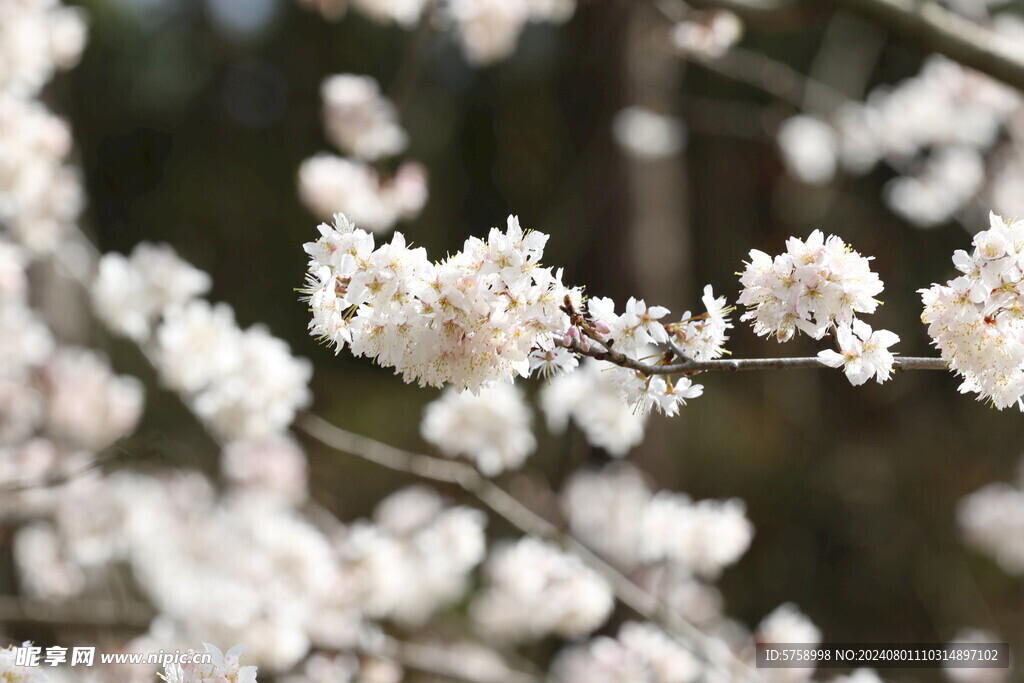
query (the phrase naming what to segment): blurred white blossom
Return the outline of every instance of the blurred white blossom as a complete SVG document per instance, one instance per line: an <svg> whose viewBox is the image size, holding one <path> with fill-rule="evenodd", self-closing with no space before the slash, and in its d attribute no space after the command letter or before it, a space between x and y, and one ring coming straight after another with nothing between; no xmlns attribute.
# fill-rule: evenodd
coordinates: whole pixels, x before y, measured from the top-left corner
<svg viewBox="0 0 1024 683"><path fill-rule="evenodd" d="M696 574L715 579L723 568L737 561L749 547L754 531L752 524L746 519L744 503L737 499L692 501L682 493L659 492L649 502L643 512L639 533L641 559L648 562L667 561Z"/></svg>
<svg viewBox="0 0 1024 683"><path fill-rule="evenodd" d="M59 350L43 370L44 391L47 399L47 428L53 435L89 449L100 449L134 430L141 414L143 402L143 386L134 377L114 375L106 359L94 352L81 348L65 348Z"/></svg>
<svg viewBox="0 0 1024 683"><path fill-rule="evenodd" d="M324 106L324 125L329 138L340 150L361 159L372 161L401 153L406 147L408 136L398 123L397 112L393 104L382 96L377 81L370 77L351 74L339 74L326 78L321 89Z"/></svg>
<svg viewBox="0 0 1024 683"><path fill-rule="evenodd" d="M297 505L305 502L308 496L307 484L308 468L306 456L297 442L289 436L272 435L261 438L236 440L227 444L221 455L221 471L235 492L258 495L265 500L277 500L284 504Z"/></svg>
<svg viewBox="0 0 1024 683"><path fill-rule="evenodd" d="M90 290L94 309L103 322L113 331L137 342L146 341L151 334L153 324L164 312L184 305L193 299L207 293L211 285L210 276L181 259L170 245L143 242L137 245L128 257L115 253L107 253L100 259L98 273Z"/></svg>
<svg viewBox="0 0 1024 683"><path fill-rule="evenodd" d="M613 122L613 131L616 142L629 153L637 158L652 160L670 157L681 151L685 143L686 136L685 127L680 119L655 112L642 106L632 106L621 110L617 113Z"/></svg>
<svg viewBox="0 0 1024 683"><path fill-rule="evenodd" d="M1004 571L1013 575L1024 575L1024 488L1004 483L992 483L972 493L961 500L957 509L957 520L965 540L979 550L993 557Z"/></svg>
<svg viewBox="0 0 1024 683"><path fill-rule="evenodd" d="M419 163L405 162L391 178L381 178L377 171L364 163L328 154L321 153L303 162L299 170L299 189L302 200L314 215L322 219L328 219L340 210L371 232L380 233L391 230L398 221L414 219L424 207L428 196L426 171Z"/></svg>
<svg viewBox="0 0 1024 683"><path fill-rule="evenodd" d="M839 145L836 133L832 127L814 116L798 115L788 119L778 128L777 141L787 168L790 173L803 182L814 185L825 184L832 180L836 172L838 163Z"/></svg>
<svg viewBox="0 0 1024 683"><path fill-rule="evenodd" d="M65 6L57 0L14 0L0 4L0 91L6 91L21 97L33 97L58 69L67 69L76 65L86 42L86 26L85 15L80 9Z"/></svg>
<svg viewBox="0 0 1024 683"><path fill-rule="evenodd" d="M945 679L954 683L1003 683L1011 679L1012 667L1002 668L972 668L963 666L959 663L953 667L952 662L943 662L942 672ZM969 628L959 630L949 644L949 648L980 643L988 644L1001 642L1005 640L995 633L985 630Z"/></svg>
<svg viewBox="0 0 1024 683"><path fill-rule="evenodd" d="M485 587L470 606L471 616L483 631L500 640L516 641L531 640L554 634L568 638L582 637L602 625L611 613L613 600L610 588L600 576L584 565L578 557L567 554L552 544L527 536L517 542L500 545L492 551L485 565Z"/></svg>
<svg viewBox="0 0 1024 683"><path fill-rule="evenodd" d="M704 670L697 657L651 623L625 622L620 628L617 638L602 636L583 644L570 646L559 653L551 668L555 678L560 683L687 683L699 680Z"/></svg>
<svg viewBox="0 0 1024 683"><path fill-rule="evenodd" d="M743 24L737 15L727 10L713 10L704 12L696 12L692 18L675 25L671 33L671 40L674 47L683 55L711 59L722 57L742 37Z"/></svg>
<svg viewBox="0 0 1024 683"><path fill-rule="evenodd" d="M605 450L614 457L621 457L643 440L648 414L644 411L637 410L626 402L612 372L615 365L587 358L577 371L554 377L540 392L540 403L550 429L557 432L564 432L571 419L582 431L588 443Z"/></svg>
<svg viewBox="0 0 1024 683"><path fill-rule="evenodd" d="M426 407L420 429L423 438L437 447L441 453L449 457L462 456L474 461L484 476L494 476L506 470L519 469L537 445L530 428L531 415L519 389L508 384L498 384L481 390L477 395L467 391L460 392L448 387L441 396Z"/></svg>

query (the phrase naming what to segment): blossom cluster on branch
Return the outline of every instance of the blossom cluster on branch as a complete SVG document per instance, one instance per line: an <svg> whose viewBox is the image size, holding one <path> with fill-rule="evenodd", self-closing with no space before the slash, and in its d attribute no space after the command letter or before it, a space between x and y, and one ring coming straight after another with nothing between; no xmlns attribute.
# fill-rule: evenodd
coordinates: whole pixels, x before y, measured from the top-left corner
<svg viewBox="0 0 1024 683"><path fill-rule="evenodd" d="M869 257L863 257L837 236L824 237L822 231L814 230L806 241L794 237L787 240L787 252L773 258L761 251L751 250L750 260L739 281L744 287L737 301L749 309L741 318L752 321L755 333L765 336L773 335L781 342L789 341L797 332L803 332L818 340L833 331L840 351L824 350L817 356L826 365L843 368L852 385L861 385L873 376L880 384L889 378L895 358L887 349L900 340L898 336L886 330L873 331L868 324L857 318L857 314L874 313L879 303L874 297L884 289L879 276L870 270Z"/></svg>
<svg viewBox="0 0 1024 683"><path fill-rule="evenodd" d="M958 249L953 256L953 262L960 275L943 285L936 284L920 291L924 305L922 317L934 344L953 371L964 379L959 391L977 393L979 400L987 400L1000 409L1016 404L1024 411L1024 276L1024 221L1007 221L993 213L990 217L990 228L975 235L971 253Z"/></svg>
<svg viewBox="0 0 1024 683"><path fill-rule="evenodd" d="M547 392L550 422L557 428L572 416L610 446L613 451L628 448L635 435L617 443L600 419L587 418L600 412L602 394L593 387L613 387L619 399L642 415L652 409L673 416L686 401L700 396L704 390L683 372L658 372L658 366L716 360L726 353L731 307L707 285L701 299L706 311L669 322L668 309L631 297L621 311L606 297L585 298L581 289L564 285L561 271L540 265L547 234L523 230L517 218L510 216L505 232L493 227L486 241L471 236L460 251L440 262L430 262L423 248L409 248L401 232L379 248L371 235L339 213L333 225L320 224L320 240L304 245L309 258L305 296L311 308L310 333L341 350L346 347L396 371L407 382L474 391L530 375L576 374L580 356L591 356L604 366L587 363L578 380L556 379ZM738 299L757 333L787 341L799 330L819 339L834 331L840 352L822 351L818 358L823 365L842 368L855 386L874 376L880 383L889 377L895 360L889 349L899 338L886 330L873 331L855 315L874 312L883 284L863 257L837 237L814 231L806 241L790 238L786 253L774 258L755 249L740 280L744 288ZM500 471L499 461L520 462L532 446L525 443L502 455L488 454L490 472ZM642 434L642 421L620 416L617 422ZM446 450L444 429L437 426L429 438ZM451 421L456 412L438 408L436 425ZM588 374L593 378L586 389L581 383Z"/></svg>

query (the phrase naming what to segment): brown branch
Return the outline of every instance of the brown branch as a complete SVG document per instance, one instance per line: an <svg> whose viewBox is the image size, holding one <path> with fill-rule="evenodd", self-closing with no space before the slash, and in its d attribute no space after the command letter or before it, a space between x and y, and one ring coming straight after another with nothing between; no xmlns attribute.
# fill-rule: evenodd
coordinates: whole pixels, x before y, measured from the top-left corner
<svg viewBox="0 0 1024 683"><path fill-rule="evenodd" d="M4 595L0 597L0 623L12 623L33 624L38 623L65 626L90 626L140 628L147 628L155 614L152 607L145 603L137 602L122 602L110 600L93 600L89 599L55 602Z"/></svg>
<svg viewBox="0 0 1024 683"><path fill-rule="evenodd" d="M1007 37L952 12L933 0L832 0L833 4L854 12L903 37L917 42L927 49L942 54L951 59L1024 91L1024 52Z"/></svg>
<svg viewBox="0 0 1024 683"><path fill-rule="evenodd" d="M666 375L713 371L785 370L794 369L833 369L814 357L731 359L721 359L706 361L685 360L680 362L663 364L648 364L634 359L612 349L601 348L591 340L589 348L585 350L574 340L571 350L582 355L602 360L649 375ZM893 370L948 370L948 362L940 358L928 357L897 357L894 361ZM676 348L673 352L680 358L686 357Z"/></svg>
<svg viewBox="0 0 1024 683"><path fill-rule="evenodd" d="M326 446L364 459L396 471L412 474L441 483L453 483L472 495L482 504L524 533L560 544L606 580L619 601L642 618L657 624L681 643L699 653L712 665L730 664L729 674L737 681L756 679L750 665L737 658L725 644L706 634L654 596L635 583L572 536L561 532L556 526L531 510L468 464L445 460L396 448L369 438L346 431L315 415L305 414L296 421L297 428Z"/></svg>
<svg viewBox="0 0 1024 683"><path fill-rule="evenodd" d="M453 649L414 642L401 641L386 635L380 634L372 638L374 644L358 646L356 651L364 655L392 661L408 669L466 683L540 683L540 676L512 669L501 659L477 659L458 656L458 648ZM492 651L488 650L488 654L498 656Z"/></svg>
<svg viewBox="0 0 1024 683"><path fill-rule="evenodd" d="M936 52L1016 88L1024 91L1024 53L1008 37L950 11L934 0L831 0L832 5L851 11L904 38L918 43L927 50ZM798 2L794 0L688 0L689 4L700 7L728 9L748 21L769 20L802 9L813 9L824 2Z"/></svg>

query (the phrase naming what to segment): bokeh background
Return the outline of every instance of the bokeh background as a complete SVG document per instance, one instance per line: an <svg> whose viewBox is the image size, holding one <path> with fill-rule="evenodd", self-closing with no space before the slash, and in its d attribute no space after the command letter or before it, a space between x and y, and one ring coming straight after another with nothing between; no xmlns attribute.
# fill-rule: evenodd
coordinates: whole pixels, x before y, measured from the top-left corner
<svg viewBox="0 0 1024 683"><path fill-rule="evenodd" d="M971 241L963 225L951 222L925 231L896 218L879 197L891 169L812 188L786 176L774 139L775 128L795 108L751 85L667 55L657 45L665 21L653 1L588 0L565 26L529 25L514 56L490 68L470 67L449 35L380 26L355 13L334 24L285 0L82 0L90 18L90 40L80 66L51 85L46 99L72 124L89 197L84 226L101 250L127 252L140 241L164 241L214 278L211 300L230 302L242 327L261 322L315 364L313 411L348 429L417 451L429 448L418 434L419 414L438 392L407 386L387 371L325 348L305 334L307 311L297 297L306 261L301 244L314 238L317 221L299 202L295 177L300 161L327 147L320 116L322 79L338 71L372 75L398 104L411 141L407 156L427 165L431 199L419 219L398 226L410 240L439 255L516 213L524 225L551 234L545 262L566 266L566 282L585 284L589 294L661 302L677 314L696 307L705 282L734 301L739 271L751 247L778 254L789 235L805 236L814 228L840 235L873 261L887 288L873 326L897 331L903 355L930 355L916 290L952 276L951 253ZM957 532L956 507L961 497L992 481L1014 479L1022 451L1024 420L1015 411L998 412L957 392L953 375L928 372L903 373L884 386L851 387L839 372L793 371L707 375L704 394L674 419L652 417L645 443L628 455L663 487L705 497L741 497L757 530L751 550L719 582L730 614L752 625L781 602L794 601L822 629L826 642L946 642L963 627L989 628L1011 639L1024 632L1024 584L964 545ZM913 76L926 54L919 48L820 2L778 20L749 26L742 44L800 72L828 73L828 62L870 54L860 88ZM73 333L109 351L118 370L148 380L148 411L134 443L139 460L165 458L214 471L216 449L173 395L160 389L136 350L96 329L74 326ZM312 495L344 520L367 514L381 497L410 481L363 462L321 450L310 441ZM682 152L659 160L637 160L616 144L612 131L616 112L638 103L680 117L687 130ZM557 490L577 464L609 460L577 435L551 435L535 414L539 445L526 474L507 475L509 488L525 477L542 490ZM803 338L781 347L737 324L730 346L735 358L813 354L818 346ZM821 55L822 40L833 29L859 36L852 53ZM931 671L894 674L894 680L938 680ZM753 75L785 84L785 74L755 70ZM980 212L968 225L988 227Z"/></svg>

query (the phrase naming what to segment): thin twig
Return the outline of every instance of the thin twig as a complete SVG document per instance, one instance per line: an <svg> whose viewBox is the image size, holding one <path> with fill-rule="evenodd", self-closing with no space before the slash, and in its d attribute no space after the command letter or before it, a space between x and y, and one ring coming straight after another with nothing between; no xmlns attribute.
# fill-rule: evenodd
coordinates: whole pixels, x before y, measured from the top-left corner
<svg viewBox="0 0 1024 683"><path fill-rule="evenodd" d="M572 536L561 532L557 527L525 506L499 486L484 477L473 467L464 463L445 460L400 449L342 429L315 415L305 414L296 421L296 427L324 445L394 470L415 475L438 482L455 484L472 495L482 504L524 533L560 544L606 580L619 601L644 619L656 623L683 644L701 654L713 665L729 664L735 680L746 680L754 675L750 666L735 656L726 645L707 635L657 598L636 584Z"/></svg>
<svg viewBox="0 0 1024 683"><path fill-rule="evenodd" d="M691 61L728 78L749 84L780 99L799 109L810 96L832 109L838 108L848 101L848 97L828 86L815 80L784 63L771 58L762 53L738 47L734 47L718 58L694 56L686 56Z"/></svg>
<svg viewBox="0 0 1024 683"><path fill-rule="evenodd" d="M634 359L612 349L602 348L592 341L586 351L574 340L570 349L579 354L610 362L616 365L635 370L647 375L667 375L714 371L786 370L795 369L814 369L831 368L816 357L729 359L721 359L706 361L699 361L686 360L681 362L662 364L648 364ZM948 370L948 362L940 358L928 357L896 357L893 366L893 370ZM672 352L681 358L685 357L681 350L674 348Z"/></svg>
<svg viewBox="0 0 1024 683"><path fill-rule="evenodd" d="M832 4L852 11L870 20L877 25L951 59L1024 91L1024 53L1007 37L988 27L978 24L951 11L934 0L831 0ZM771 19L824 3L799 2L795 0L687 0L694 6L728 9L748 20Z"/></svg>
<svg viewBox="0 0 1024 683"><path fill-rule="evenodd" d="M831 0L834 4L859 14L903 37L916 41L928 49L943 54L951 59L1024 91L1024 52L1008 37L954 13L933 0Z"/></svg>

